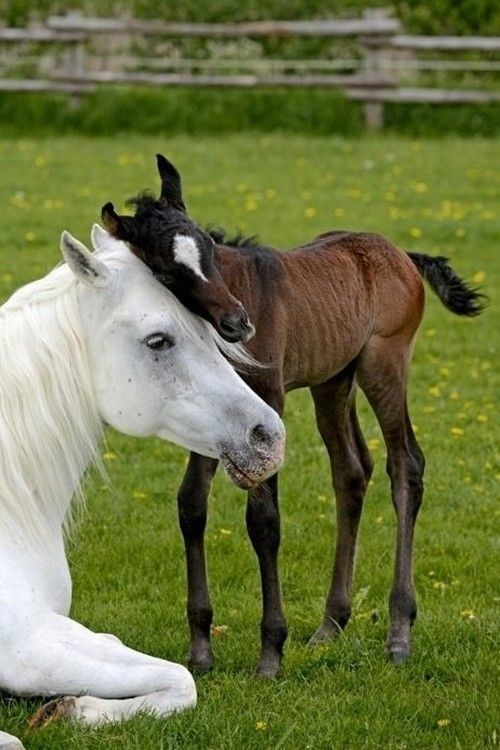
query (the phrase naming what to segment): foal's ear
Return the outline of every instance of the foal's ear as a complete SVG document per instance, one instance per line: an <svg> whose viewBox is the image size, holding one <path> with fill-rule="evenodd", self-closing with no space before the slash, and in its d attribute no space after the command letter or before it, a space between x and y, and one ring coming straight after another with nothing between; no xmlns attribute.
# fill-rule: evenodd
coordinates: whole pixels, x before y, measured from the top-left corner
<svg viewBox="0 0 500 750"><path fill-rule="evenodd" d="M137 237L137 229L134 217L128 216L121 216L116 213L112 203L108 202L101 208L101 217L108 231L114 238L128 242L134 243Z"/></svg>
<svg viewBox="0 0 500 750"><path fill-rule="evenodd" d="M166 201L167 204L180 211L186 212L186 207L182 195L181 180L180 175L174 165L161 154L156 155L158 169L162 182L160 198Z"/></svg>
<svg viewBox="0 0 500 750"><path fill-rule="evenodd" d="M107 285L110 277L110 272L106 266L80 242L69 233L64 230L61 235L61 250L67 264L73 273L79 280L88 285L101 288Z"/></svg>

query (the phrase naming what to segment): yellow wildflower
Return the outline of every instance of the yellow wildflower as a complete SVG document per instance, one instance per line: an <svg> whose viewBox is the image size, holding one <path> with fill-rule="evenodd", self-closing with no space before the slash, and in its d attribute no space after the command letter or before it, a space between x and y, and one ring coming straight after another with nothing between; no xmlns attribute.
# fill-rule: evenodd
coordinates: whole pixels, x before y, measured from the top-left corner
<svg viewBox="0 0 500 750"><path fill-rule="evenodd" d="M307 218L311 218L315 216L316 214L316 208L312 207L307 207L304 212L305 217Z"/></svg>
<svg viewBox="0 0 500 750"><path fill-rule="evenodd" d="M464 431L462 428L458 427L452 427L450 431L453 436L458 437L462 436L464 435Z"/></svg>
<svg viewBox="0 0 500 750"><path fill-rule="evenodd" d="M267 722L265 721L257 721L255 727L256 730L259 731L265 731L267 728Z"/></svg>
<svg viewBox="0 0 500 750"><path fill-rule="evenodd" d="M414 238L420 238L422 235L422 230L417 227L413 227L409 229L409 235Z"/></svg>
<svg viewBox="0 0 500 750"><path fill-rule="evenodd" d="M212 625L211 628L211 632L214 637L222 638L223 637L227 634L228 630L228 626L226 625Z"/></svg>
<svg viewBox="0 0 500 750"><path fill-rule="evenodd" d="M465 609L460 613L463 618L470 619L475 619L475 615L473 611L470 609Z"/></svg>
<svg viewBox="0 0 500 750"><path fill-rule="evenodd" d="M430 386L428 390L429 395L430 395L436 398L440 396L441 395L441 391L439 387L440 386Z"/></svg>
<svg viewBox="0 0 500 750"><path fill-rule="evenodd" d="M472 282L476 284L478 284L483 283L486 277L486 275L484 271L480 270L475 273L472 277Z"/></svg>
<svg viewBox="0 0 500 750"><path fill-rule="evenodd" d="M437 724L440 728L448 726L451 722L450 723L450 719L445 718L437 721Z"/></svg>

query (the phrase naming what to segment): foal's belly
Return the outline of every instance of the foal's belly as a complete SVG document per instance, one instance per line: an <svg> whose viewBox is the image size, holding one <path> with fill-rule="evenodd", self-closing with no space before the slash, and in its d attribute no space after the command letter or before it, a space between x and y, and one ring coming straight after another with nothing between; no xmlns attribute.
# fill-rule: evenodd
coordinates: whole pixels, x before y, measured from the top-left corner
<svg viewBox="0 0 500 750"><path fill-rule="evenodd" d="M337 326L315 331L314 336L302 336L300 341L296 341L293 346L287 348L283 369L283 379L286 392L296 388L313 386L325 382L346 368L359 354L370 335L370 324L367 320L365 325L359 325L356 330L349 331L343 330Z"/></svg>

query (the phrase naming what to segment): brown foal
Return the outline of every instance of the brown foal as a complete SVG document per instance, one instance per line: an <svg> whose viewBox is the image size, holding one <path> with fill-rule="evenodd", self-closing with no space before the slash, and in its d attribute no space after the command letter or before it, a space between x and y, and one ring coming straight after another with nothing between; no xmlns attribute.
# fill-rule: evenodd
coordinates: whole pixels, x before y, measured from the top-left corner
<svg viewBox="0 0 500 750"><path fill-rule="evenodd" d="M102 214L108 229L116 236L129 242L132 248L186 305L218 325L213 313L213 298L218 296L221 311L227 298L213 293L221 281L243 305L256 331L247 348L265 367L243 375L249 385L282 415L286 392L308 386L313 396L318 428L330 458L337 517L337 538L331 585L322 622L310 640L313 644L333 640L349 621L357 533L366 489L372 472L372 462L356 414L357 385L364 391L380 424L387 449L387 467L397 522L394 580L389 599L390 621L387 648L394 663L404 662L410 653L410 629L417 614L412 575L412 546L415 521L422 501L424 458L412 428L407 408L407 381L413 346L424 308L423 276L450 310L461 315L476 315L482 310L480 295L460 280L444 259L402 252L380 235L337 230L320 235L307 245L282 253L245 241L224 242L222 234L212 233L212 239L185 216L178 173L164 157L158 157L163 193L158 201L144 195L135 200L136 217L118 217L108 203ZM178 496L179 519L186 549L188 588L187 610L191 636L189 663L192 669L209 669L213 663L210 636L212 609L207 580L204 547L207 499L218 461L192 453ZM278 672L287 631L281 600L278 566L280 535L278 480L276 475L263 484L249 488L246 518L248 532L259 561L262 589L261 654L257 672L273 678ZM180 236L193 238L195 252L189 256L176 253ZM211 286L211 263L216 270L215 285Z"/></svg>

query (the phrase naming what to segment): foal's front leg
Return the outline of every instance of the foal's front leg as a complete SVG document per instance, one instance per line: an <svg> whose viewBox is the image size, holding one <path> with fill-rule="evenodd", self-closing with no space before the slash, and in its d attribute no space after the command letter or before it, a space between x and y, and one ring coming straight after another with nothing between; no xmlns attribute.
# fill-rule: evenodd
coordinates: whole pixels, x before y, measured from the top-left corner
<svg viewBox="0 0 500 750"><path fill-rule="evenodd" d="M252 544L258 557L260 570L263 602L263 611L261 623L261 654L256 673L262 676L272 678L276 677L281 663L283 648L287 635L287 628L282 606L278 567L278 555L280 540L280 522L278 500L278 476L275 475L255 489L249 492L246 517L247 527Z"/></svg>
<svg viewBox="0 0 500 750"><path fill-rule="evenodd" d="M187 613L190 631L190 647L188 657L188 666L193 671L206 671L213 667L213 655L210 643L210 630L213 614L208 586L204 545L204 535L207 517L207 501L212 480L218 465L218 461L191 452L187 469L178 494L178 504L179 522L184 540L186 557L188 590L187 603Z"/></svg>
<svg viewBox="0 0 500 750"><path fill-rule="evenodd" d="M248 493L246 520L248 533L259 562L262 592L261 653L256 670L257 674L270 678L276 678L281 663L283 648L287 635L287 628L282 604L278 565L278 557L280 542L280 521L278 491L278 475L275 475ZM246 380L252 389L282 417L285 395L282 387L281 376L267 373L266 382Z"/></svg>

